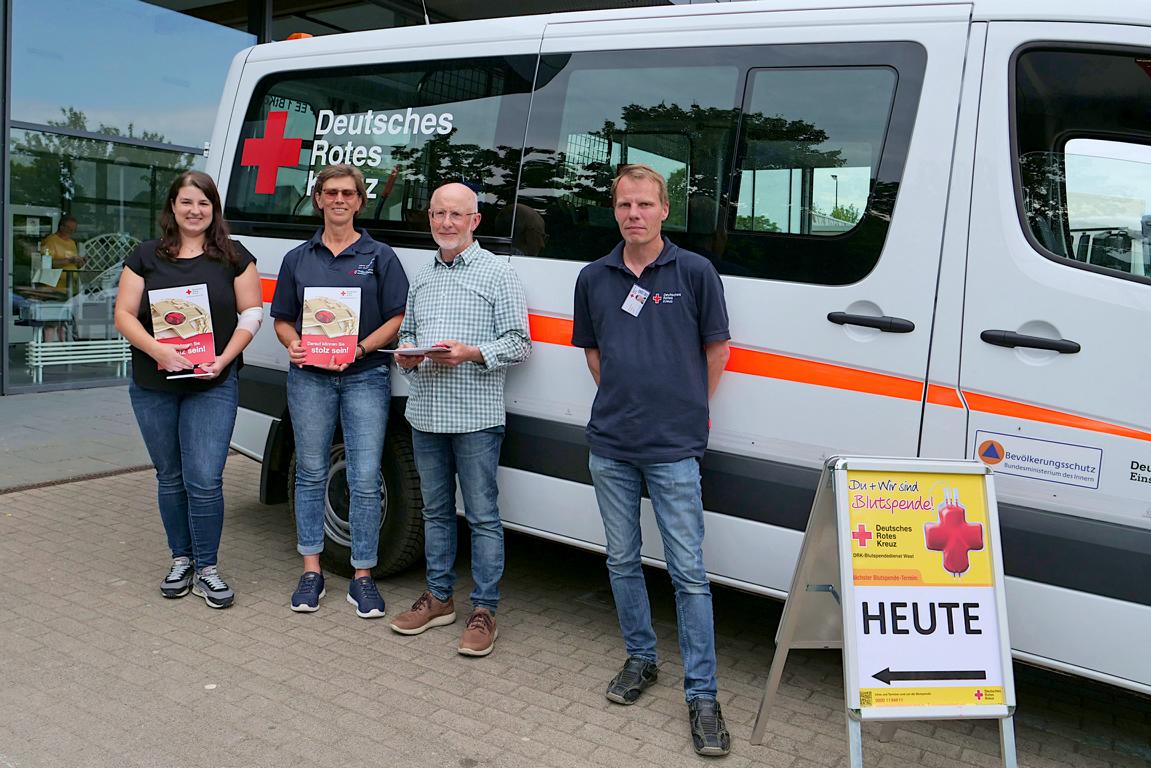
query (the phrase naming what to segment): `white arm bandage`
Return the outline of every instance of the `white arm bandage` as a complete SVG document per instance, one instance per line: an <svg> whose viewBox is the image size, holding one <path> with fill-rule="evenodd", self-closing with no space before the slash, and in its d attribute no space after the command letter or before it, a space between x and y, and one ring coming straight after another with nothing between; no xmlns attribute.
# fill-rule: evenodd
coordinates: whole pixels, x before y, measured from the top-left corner
<svg viewBox="0 0 1151 768"><path fill-rule="evenodd" d="M258 306L243 310L238 317L237 328L249 331L254 338L262 324L264 311L262 306Z"/></svg>

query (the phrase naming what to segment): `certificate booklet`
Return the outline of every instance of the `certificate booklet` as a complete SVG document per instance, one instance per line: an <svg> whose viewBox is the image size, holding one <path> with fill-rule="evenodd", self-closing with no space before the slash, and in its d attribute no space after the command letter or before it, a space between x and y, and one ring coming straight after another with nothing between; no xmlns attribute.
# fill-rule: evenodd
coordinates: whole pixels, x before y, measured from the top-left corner
<svg viewBox="0 0 1151 768"><path fill-rule="evenodd" d="M216 361L215 348L208 293L206 283L147 291L154 336L160 343L191 346L180 354L195 365L191 373L177 373L168 378L204 374L200 364Z"/></svg>
<svg viewBox="0 0 1151 768"><path fill-rule="evenodd" d="M356 355L356 347L358 340L361 289L350 287L305 287L304 294L301 340L306 352L305 365L335 365L354 362Z"/></svg>

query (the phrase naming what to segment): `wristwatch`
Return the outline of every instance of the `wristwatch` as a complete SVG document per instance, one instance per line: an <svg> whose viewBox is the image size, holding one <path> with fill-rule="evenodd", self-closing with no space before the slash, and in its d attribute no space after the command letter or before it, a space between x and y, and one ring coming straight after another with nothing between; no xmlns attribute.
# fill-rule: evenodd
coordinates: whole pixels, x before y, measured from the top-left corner
<svg viewBox="0 0 1151 768"><path fill-rule="evenodd" d="M357 343L356 347L360 354L360 358L366 357L367 353L366 349L362 343Z"/></svg>

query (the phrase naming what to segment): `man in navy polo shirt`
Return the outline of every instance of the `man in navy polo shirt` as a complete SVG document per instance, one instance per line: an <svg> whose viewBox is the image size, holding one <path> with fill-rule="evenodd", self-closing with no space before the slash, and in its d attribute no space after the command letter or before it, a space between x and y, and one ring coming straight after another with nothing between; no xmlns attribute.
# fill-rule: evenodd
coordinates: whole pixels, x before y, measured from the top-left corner
<svg viewBox="0 0 1151 768"><path fill-rule="evenodd" d="M684 665L684 685L695 752L702 755L726 755L731 743L718 702L712 601L702 554L704 531L699 462L705 452L709 426L708 402L728 361L730 336L722 283L713 265L700 255L680 249L661 235L662 222L670 215L665 179L648 165L622 166L611 188L615 216L624 240L610 254L584 267L575 285L573 345L584 348L588 366L599 388L588 425L589 465L606 534L609 576L629 659L607 687L608 700L632 705L657 676L656 637L641 562L640 500L642 483L646 483L658 523L677 604L679 643Z"/></svg>

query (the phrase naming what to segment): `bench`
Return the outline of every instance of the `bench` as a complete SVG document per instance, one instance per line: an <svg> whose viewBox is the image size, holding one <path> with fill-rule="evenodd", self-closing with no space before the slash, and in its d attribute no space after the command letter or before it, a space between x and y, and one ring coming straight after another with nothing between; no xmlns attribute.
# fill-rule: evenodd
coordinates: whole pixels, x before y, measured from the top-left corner
<svg viewBox="0 0 1151 768"><path fill-rule="evenodd" d="M36 338L26 344L26 362L33 374L33 383L40 384L43 380L43 368L47 366L83 363L115 363L117 367L117 376L124 377L127 373L127 366L131 359L130 346L126 340L120 337L109 339L62 341L44 341L38 333Z"/></svg>

